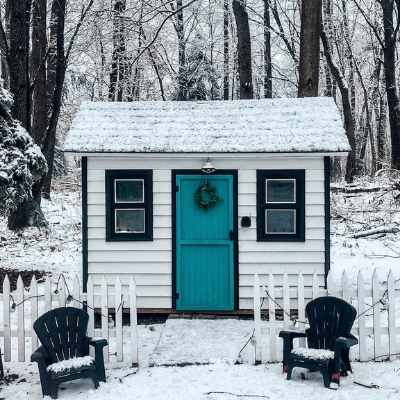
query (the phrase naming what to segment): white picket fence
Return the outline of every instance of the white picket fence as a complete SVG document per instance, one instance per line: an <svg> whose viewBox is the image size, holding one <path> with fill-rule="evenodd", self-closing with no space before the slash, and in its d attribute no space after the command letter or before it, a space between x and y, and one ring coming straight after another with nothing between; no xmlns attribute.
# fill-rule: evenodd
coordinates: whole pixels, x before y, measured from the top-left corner
<svg viewBox="0 0 400 400"><path fill-rule="evenodd" d="M105 362L115 361L120 362L129 360L133 366L138 366L138 345L137 322L136 285L132 276L128 285L124 289L118 276L114 285L108 285L104 276L100 286L94 286L89 276L87 287L87 293L82 293L80 282L76 276L71 289L66 284L62 274L56 284L52 283L48 276L43 284L39 285L33 276L29 289L25 288L21 276L18 278L16 291L11 294L9 277L6 276L3 283L3 292L0 296L0 309L4 310L0 318L0 343L5 361L10 361L16 357L19 362L27 361L32 353L38 348L39 341L32 327L36 319L45 312L58 307L72 306L82 309L86 304L89 317L88 336L106 338L110 344L104 348ZM123 325L123 309L130 309L130 325ZM95 326L95 315L97 311L101 312L101 322L100 327ZM115 321L109 318L111 308L115 313ZM115 355L111 361L109 355Z"/></svg>
<svg viewBox="0 0 400 400"><path fill-rule="evenodd" d="M370 288L366 288L364 278L360 270L356 283L350 285L345 271L342 277L340 290L335 289L331 274L327 278L327 289L320 288L318 283L317 274L313 274L311 286L305 288L303 275L299 273L296 286L290 286L287 272L283 277L282 286L275 286L273 274L269 274L261 284L258 275L254 275L254 317L255 357L256 363L267 362L276 362L282 360L281 339L278 332L282 329L289 329L302 330L306 329L305 305L316 297L330 295L341 298L353 305L357 311L357 317L351 332L358 338L359 342L352 357L362 361L372 360L379 361L387 360L392 361L400 354L400 350L397 346L397 336L400 332L400 328L396 324L396 311L400 306L400 300L396 305L396 299L400 299L400 290L395 288L395 278L390 270L385 283L380 283L377 271L373 274ZM268 312L269 321L261 321L261 309ZM268 335L269 344L264 346L264 334ZM287 313L283 312L283 322L281 317L277 318L277 312L281 314L283 308ZM305 346L305 339L300 339L300 345ZM294 325L293 320L299 321ZM260 299L264 300L262 305Z"/></svg>

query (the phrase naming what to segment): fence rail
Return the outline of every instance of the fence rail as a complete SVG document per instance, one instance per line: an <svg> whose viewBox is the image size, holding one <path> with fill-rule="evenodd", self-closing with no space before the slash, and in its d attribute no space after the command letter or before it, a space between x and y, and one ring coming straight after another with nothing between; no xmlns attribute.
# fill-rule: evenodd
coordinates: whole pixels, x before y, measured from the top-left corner
<svg viewBox="0 0 400 400"><path fill-rule="evenodd" d="M351 285L345 272L343 273L340 288L335 288L332 276L328 275L326 288L319 287L317 274L313 275L311 286L305 287L302 273L298 275L296 286L290 286L287 273L283 275L282 286L276 288L274 274L267 275L261 285L258 275L254 275L254 335L256 340L255 359L256 363L282 361L281 340L278 336L280 329L304 330L306 325L305 305L316 297L329 295L341 298L350 303L356 308L358 313L355 323L351 332L358 337L359 343L356 350L358 360L363 361L371 360L380 361L386 360L393 361L400 352L397 346L397 336L400 332L400 328L396 324L396 308L400 308L395 300L400 298L400 289L395 289L395 280L392 272L390 271L385 282L381 283L377 272L375 271L372 277L370 288L365 287L366 282L360 270L357 278L357 282ZM262 321L261 316L261 310L268 314L268 321ZM268 335L269 346L264 346L264 334ZM300 339L300 345L305 347L305 339ZM277 316L278 312L283 314L283 319ZM270 350L268 354L264 351L266 347Z"/></svg>
<svg viewBox="0 0 400 400"><path fill-rule="evenodd" d="M0 296L0 302L3 312L0 316L0 337L5 361L10 361L16 357L18 361L26 361L28 353L33 353L38 347L39 341L32 327L36 319L45 312L55 308L69 305L80 308L85 308L89 314L88 337L102 337L108 340L109 346L104 348L104 355L106 363L110 361L109 356L112 350L117 362L126 361L128 357L133 366L137 366L139 362L138 355L136 285L132 276L129 285L123 289L120 278L117 277L114 285L108 285L104 276L100 286L94 286L89 276L87 287L87 293L82 292L80 283L77 277L73 281L72 288L68 287L62 274L55 285L48 276L43 284L39 285L33 275L28 291L19 275L16 291L10 292L10 279L6 276L3 283L3 292ZM129 309L130 322L129 326L123 324L123 309ZM96 320L95 313L100 313L100 321ZM115 319L109 317L112 309Z"/></svg>

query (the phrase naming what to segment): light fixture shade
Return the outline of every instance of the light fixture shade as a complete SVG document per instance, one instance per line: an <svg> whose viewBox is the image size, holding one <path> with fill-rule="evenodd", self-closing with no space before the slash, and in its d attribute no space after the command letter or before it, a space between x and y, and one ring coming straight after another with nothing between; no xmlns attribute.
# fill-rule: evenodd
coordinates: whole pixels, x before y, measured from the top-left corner
<svg viewBox="0 0 400 400"><path fill-rule="evenodd" d="M209 174L213 173L216 169L212 164L210 158L208 158L205 165L202 167L201 171L207 174Z"/></svg>

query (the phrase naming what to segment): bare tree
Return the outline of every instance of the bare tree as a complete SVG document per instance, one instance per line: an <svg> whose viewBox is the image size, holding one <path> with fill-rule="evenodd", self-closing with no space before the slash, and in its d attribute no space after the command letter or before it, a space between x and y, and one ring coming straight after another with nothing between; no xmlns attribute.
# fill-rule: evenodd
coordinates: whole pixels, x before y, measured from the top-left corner
<svg viewBox="0 0 400 400"><path fill-rule="evenodd" d="M271 32L270 9L270 0L264 0L264 98L272 98L272 68L271 45Z"/></svg>
<svg viewBox="0 0 400 400"><path fill-rule="evenodd" d="M298 97L318 97L319 75L320 36L320 29L322 17L322 4L321 0L302 0L301 21L300 46L299 80L298 93Z"/></svg>
<svg viewBox="0 0 400 400"><path fill-rule="evenodd" d="M239 70L240 92L240 99L253 99L253 84L252 71L251 48L251 42L249 22L248 14L246 8L246 1L233 0L232 4L236 22L237 34L238 72Z"/></svg>

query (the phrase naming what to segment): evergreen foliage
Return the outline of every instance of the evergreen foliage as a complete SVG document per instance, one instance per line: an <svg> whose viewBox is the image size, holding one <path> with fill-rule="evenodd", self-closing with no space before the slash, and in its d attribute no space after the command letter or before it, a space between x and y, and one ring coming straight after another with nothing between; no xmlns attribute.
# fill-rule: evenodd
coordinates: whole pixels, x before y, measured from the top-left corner
<svg viewBox="0 0 400 400"><path fill-rule="evenodd" d="M2 82L0 85L0 217L7 217L21 202L32 199L32 187L35 182L38 182L47 171L47 167L45 159L40 149L20 123L12 118L10 110L13 102L10 93L3 88Z"/></svg>

